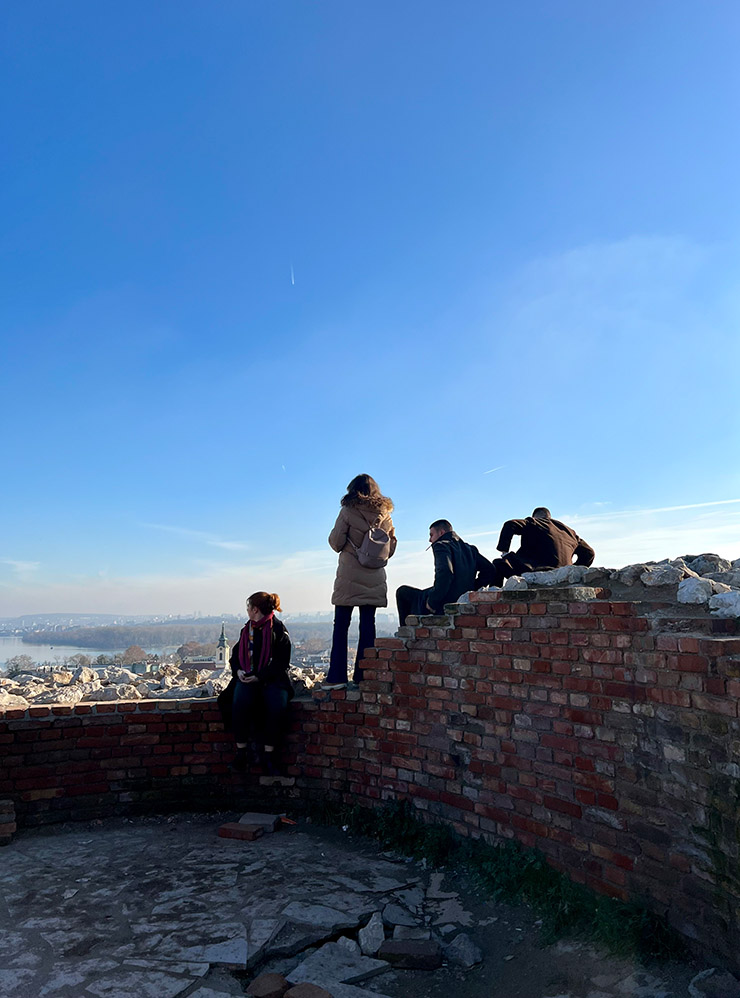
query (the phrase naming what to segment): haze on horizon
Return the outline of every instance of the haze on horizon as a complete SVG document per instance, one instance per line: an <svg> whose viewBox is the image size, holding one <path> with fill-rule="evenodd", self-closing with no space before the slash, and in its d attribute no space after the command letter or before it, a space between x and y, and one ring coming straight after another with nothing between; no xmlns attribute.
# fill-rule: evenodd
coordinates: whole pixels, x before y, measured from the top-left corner
<svg viewBox="0 0 740 998"><path fill-rule="evenodd" d="M119 8L81 0L65 7L10 0L0 46L7 154L2 165L2 458L6 484L0 496L0 616L47 612L242 613L245 595L260 588L279 592L287 613L328 610L336 559L325 542L349 478L368 471L394 501L399 547L389 571L389 587L430 582L427 524L442 515L491 557L502 521L545 503L596 548L596 563L611 566L707 551L740 558L739 258L740 202L737 191L740 10L734 3L534 2L516 7L474 0L455 11L442 1L351 5L336 0L156 5L137 0Z"/></svg>

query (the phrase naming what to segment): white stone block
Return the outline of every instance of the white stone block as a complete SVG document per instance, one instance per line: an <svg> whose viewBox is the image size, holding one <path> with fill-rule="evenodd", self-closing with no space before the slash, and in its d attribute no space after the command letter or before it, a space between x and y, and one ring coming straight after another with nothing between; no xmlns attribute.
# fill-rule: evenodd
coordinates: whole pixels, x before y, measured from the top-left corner
<svg viewBox="0 0 740 998"><path fill-rule="evenodd" d="M713 586L711 580L691 577L683 580L679 583L677 596L678 602L686 604L700 604L707 603L713 594Z"/></svg>
<svg viewBox="0 0 740 998"><path fill-rule="evenodd" d="M714 615L722 617L736 617L740 616L740 590L733 590L730 592L717 594L711 597L709 601L709 605L711 610Z"/></svg>

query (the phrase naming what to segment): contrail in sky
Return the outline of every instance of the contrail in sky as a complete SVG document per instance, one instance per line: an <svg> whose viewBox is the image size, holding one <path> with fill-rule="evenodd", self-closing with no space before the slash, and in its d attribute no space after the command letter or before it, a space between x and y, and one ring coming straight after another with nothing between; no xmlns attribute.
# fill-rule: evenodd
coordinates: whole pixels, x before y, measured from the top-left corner
<svg viewBox="0 0 740 998"><path fill-rule="evenodd" d="M294 273L294 268L292 262L291 263L291 268L290 266L291 276L291 283L294 287L295 284Z"/></svg>
<svg viewBox="0 0 740 998"><path fill-rule="evenodd" d="M501 470L506 466L498 466L482 473L485 475L490 474L499 470Z"/></svg>

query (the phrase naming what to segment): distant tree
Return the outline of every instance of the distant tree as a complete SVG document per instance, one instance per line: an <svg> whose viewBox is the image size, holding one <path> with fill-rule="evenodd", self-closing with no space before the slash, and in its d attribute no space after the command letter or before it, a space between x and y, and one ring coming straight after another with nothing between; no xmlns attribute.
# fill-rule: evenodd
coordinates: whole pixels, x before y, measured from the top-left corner
<svg viewBox="0 0 740 998"><path fill-rule="evenodd" d="M124 666L137 664L145 661L147 654L144 649L137 645L130 645L123 654L122 663Z"/></svg>
<svg viewBox="0 0 740 998"><path fill-rule="evenodd" d="M71 668L75 669L83 667L88 667L91 665L91 661L90 657L81 653L79 653L69 657L66 661L66 665Z"/></svg>
<svg viewBox="0 0 740 998"><path fill-rule="evenodd" d="M33 671L34 665L33 659L29 655L21 654L12 657L6 661L6 673L9 678L28 672Z"/></svg>
<svg viewBox="0 0 740 998"><path fill-rule="evenodd" d="M215 654L216 644L201 644L195 641L188 641L177 649L176 653L181 663L187 658L191 657L212 656Z"/></svg>
<svg viewBox="0 0 740 998"><path fill-rule="evenodd" d="M194 641L189 641L177 648L176 654L181 664L186 659L184 658L195 656L198 652L200 645Z"/></svg>
<svg viewBox="0 0 740 998"><path fill-rule="evenodd" d="M96 657L95 661L95 665L102 667L112 664L113 660L110 656L101 653Z"/></svg>

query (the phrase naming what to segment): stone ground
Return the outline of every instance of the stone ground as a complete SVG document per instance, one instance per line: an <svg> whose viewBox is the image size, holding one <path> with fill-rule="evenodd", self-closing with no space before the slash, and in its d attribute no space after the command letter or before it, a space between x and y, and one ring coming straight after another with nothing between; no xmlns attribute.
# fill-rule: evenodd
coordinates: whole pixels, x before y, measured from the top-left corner
<svg viewBox="0 0 740 998"><path fill-rule="evenodd" d="M715 975L697 978L706 968L692 963L642 967L633 960L612 957L572 939L547 947L540 945L536 916L528 910L492 903L449 875L397 857L381 855L367 842L350 840L338 830L319 829L305 824L290 826L251 842L216 837L219 826L239 814L122 819L21 832L0 854L0 995L5 998L223 998L240 995L258 971L275 970L287 975L316 951L322 958L338 947L324 945L343 936L353 939L374 913L388 908L384 918L430 930L444 942L466 932L483 952L483 962L468 970L446 963L437 971L387 970L346 974L342 986L319 980L336 998L681 998L700 998Z"/></svg>

